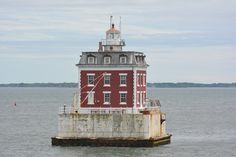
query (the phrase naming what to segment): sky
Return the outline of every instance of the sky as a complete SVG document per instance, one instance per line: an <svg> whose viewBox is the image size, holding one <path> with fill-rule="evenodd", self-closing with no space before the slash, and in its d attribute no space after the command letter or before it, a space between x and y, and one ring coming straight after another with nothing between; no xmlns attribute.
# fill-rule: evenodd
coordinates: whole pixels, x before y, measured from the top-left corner
<svg viewBox="0 0 236 157"><path fill-rule="evenodd" d="M113 15L115 24L118 25L120 16L122 20L122 36L126 43L125 50L143 51L146 55L149 66L147 80L149 82L187 82L210 83L224 82L228 83L236 81L236 0L128 0L121 0L117 1L107 0L42 0L38 1L32 0L0 0L0 83L18 83L23 82L27 83L40 82L77 82L78 78L77 69L76 65L79 61L80 55L82 51L96 51L100 40L105 38L105 32L109 27L109 16Z"/></svg>

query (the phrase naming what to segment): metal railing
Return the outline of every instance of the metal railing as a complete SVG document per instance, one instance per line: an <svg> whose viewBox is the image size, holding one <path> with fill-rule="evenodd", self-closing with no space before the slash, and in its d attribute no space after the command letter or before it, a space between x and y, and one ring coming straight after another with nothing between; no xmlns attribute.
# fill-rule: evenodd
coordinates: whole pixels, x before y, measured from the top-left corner
<svg viewBox="0 0 236 157"><path fill-rule="evenodd" d="M138 113L140 109L143 110L143 109L147 110L151 109L150 110L160 109L161 105L159 100L155 99L146 99L146 103L145 101L143 108L101 108L79 108L77 112L80 113L100 114L121 114L134 113ZM65 114L72 113L76 113L75 108L71 106L65 104L59 107L59 114Z"/></svg>
<svg viewBox="0 0 236 157"><path fill-rule="evenodd" d="M114 44L113 41L112 41L108 39L102 39L101 41L103 46L108 45L114 45L125 46L125 41L122 39L121 39L118 41L116 43L116 40Z"/></svg>
<svg viewBox="0 0 236 157"><path fill-rule="evenodd" d="M77 110L78 113L83 113L98 114L123 114L127 113L127 110L124 108L112 108L108 109L102 108L80 108L78 112ZM59 109L59 114L63 114L76 113L73 107L68 106L66 105L62 105L64 106L60 106Z"/></svg>
<svg viewBox="0 0 236 157"><path fill-rule="evenodd" d="M65 103L64 105L59 107L59 114L64 114L73 112L73 108L71 106L67 106Z"/></svg>
<svg viewBox="0 0 236 157"><path fill-rule="evenodd" d="M157 99L148 99L147 97L145 104L145 108L160 108L161 106L161 104L159 100Z"/></svg>

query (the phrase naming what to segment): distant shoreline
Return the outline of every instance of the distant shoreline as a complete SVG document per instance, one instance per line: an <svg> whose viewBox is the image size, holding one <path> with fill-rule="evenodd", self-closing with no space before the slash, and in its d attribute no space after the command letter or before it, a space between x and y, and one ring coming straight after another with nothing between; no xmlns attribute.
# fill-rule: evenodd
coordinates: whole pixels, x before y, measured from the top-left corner
<svg viewBox="0 0 236 157"><path fill-rule="evenodd" d="M147 87L160 88L191 88L195 87L204 88L208 87L212 88L219 87L236 87L236 83L209 83L211 84L203 83L189 83L185 82L175 83L171 83L167 82L169 83L147 83ZM72 83L14 83L4 84L0 84L0 87L48 87L69 88L76 88L78 84L76 83L70 82Z"/></svg>

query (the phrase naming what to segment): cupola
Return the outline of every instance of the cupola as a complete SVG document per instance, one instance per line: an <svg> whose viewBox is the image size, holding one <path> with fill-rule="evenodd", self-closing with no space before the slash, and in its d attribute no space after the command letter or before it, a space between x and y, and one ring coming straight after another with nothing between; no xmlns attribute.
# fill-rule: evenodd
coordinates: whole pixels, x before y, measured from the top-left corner
<svg viewBox="0 0 236 157"><path fill-rule="evenodd" d="M125 44L124 40L121 39L121 31L116 28L114 23L112 23L111 25L110 23L110 27L106 32L106 39L103 39L102 42L102 47L105 49L102 49L100 45L99 50L99 51L103 51L103 50L107 52L110 51L115 52L113 51L118 51L118 52L122 51L122 47L126 45Z"/></svg>

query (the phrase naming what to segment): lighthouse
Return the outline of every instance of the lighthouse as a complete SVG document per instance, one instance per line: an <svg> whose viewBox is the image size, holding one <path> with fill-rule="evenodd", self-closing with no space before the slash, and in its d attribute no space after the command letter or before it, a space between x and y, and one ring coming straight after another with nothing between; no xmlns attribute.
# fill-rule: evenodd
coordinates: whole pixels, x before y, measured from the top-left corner
<svg viewBox="0 0 236 157"><path fill-rule="evenodd" d="M98 50L83 52L77 65L78 71L78 88L75 94L71 107L64 107L60 110L59 115L58 131L57 136L52 138L52 145L70 145L89 146L89 145L98 146L153 146L170 143L171 136L166 131L166 124L165 113L161 112L159 100L152 100L147 98L146 82L148 65L146 62L146 55L142 52L122 50L126 43L121 37L121 31L112 22L105 35L106 38L99 42Z"/></svg>
<svg viewBox="0 0 236 157"><path fill-rule="evenodd" d="M145 107L146 93L146 70L148 66L145 60L145 56L142 52L128 51L122 51L123 46L125 46L125 42L121 39L121 35L120 31L116 29L113 23L110 28L106 31L106 39L102 40L102 42L99 42L99 48L97 52L83 52L79 63L77 66L79 70L79 87L80 91L79 98L80 102L78 108L79 111L85 113L90 113L91 111L95 111L95 109L112 112L116 110L121 110L126 113L137 113L141 109Z"/></svg>

